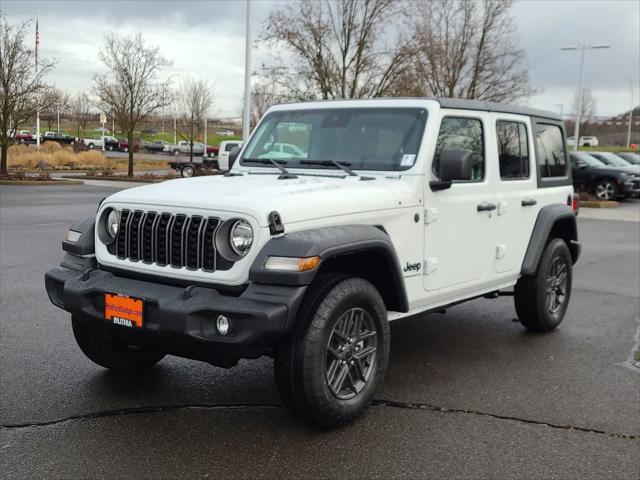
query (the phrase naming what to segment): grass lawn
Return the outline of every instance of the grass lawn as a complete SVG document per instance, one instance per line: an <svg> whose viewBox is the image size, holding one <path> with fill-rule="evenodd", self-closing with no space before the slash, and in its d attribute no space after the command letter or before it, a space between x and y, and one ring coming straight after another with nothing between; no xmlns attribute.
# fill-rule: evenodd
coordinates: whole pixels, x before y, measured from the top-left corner
<svg viewBox="0 0 640 480"><path fill-rule="evenodd" d="M590 147L586 147L580 146L582 147L578 147L579 151L592 151L617 152L638 152L638 150L633 150L627 147L619 146L606 146ZM570 151L573 147L569 147Z"/></svg>

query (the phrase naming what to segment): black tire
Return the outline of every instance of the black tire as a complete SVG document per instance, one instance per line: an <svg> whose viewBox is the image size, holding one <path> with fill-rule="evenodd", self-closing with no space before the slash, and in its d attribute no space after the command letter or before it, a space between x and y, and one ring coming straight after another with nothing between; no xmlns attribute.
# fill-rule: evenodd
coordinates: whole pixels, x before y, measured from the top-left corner
<svg viewBox="0 0 640 480"><path fill-rule="evenodd" d="M177 149L172 152L172 154L178 156L176 155L180 155L180 150Z"/></svg>
<svg viewBox="0 0 640 480"><path fill-rule="evenodd" d="M85 355L96 364L119 373L128 373L134 371L143 370L151 367L162 359L166 355L161 352L149 351L119 343L113 340L98 335L91 329L89 325L75 318L72 318L72 325L74 336L80 348Z"/></svg>
<svg viewBox="0 0 640 480"><path fill-rule="evenodd" d="M366 280L340 275L321 276L311 287L299 312L299 320L290 337L277 351L274 364L276 383L286 406L293 414L311 424L323 428L337 428L352 422L366 410L383 378L388 364L390 337L385 305L378 291ZM357 334L355 325L358 318L360 327ZM344 340L344 345L338 345L334 342ZM330 387L330 376L334 381Z"/></svg>
<svg viewBox="0 0 640 480"><path fill-rule="evenodd" d="M88 146L89 149L94 149L94 144L92 143L91 142Z"/></svg>
<svg viewBox="0 0 640 480"><path fill-rule="evenodd" d="M520 321L528 330L538 332L547 332L556 328L563 320L570 300L572 284L572 258L569 250L564 240L557 238L550 240L544 251L535 275L521 277L515 286L514 293L515 308Z"/></svg>
<svg viewBox="0 0 640 480"><path fill-rule="evenodd" d="M614 180L608 179L598 180L594 192L596 197L600 200L613 200L619 196L618 189L616 184Z"/></svg>

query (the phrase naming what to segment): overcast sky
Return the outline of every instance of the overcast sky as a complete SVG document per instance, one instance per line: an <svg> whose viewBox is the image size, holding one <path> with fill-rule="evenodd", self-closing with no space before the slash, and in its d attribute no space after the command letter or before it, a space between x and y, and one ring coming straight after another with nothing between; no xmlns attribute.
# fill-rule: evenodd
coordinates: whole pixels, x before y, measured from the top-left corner
<svg viewBox="0 0 640 480"><path fill-rule="evenodd" d="M109 1L1 0L0 7L10 23L34 17L39 4L40 56L57 59L58 64L48 79L64 90L72 92L91 86L93 74L102 68L96 56L107 32L142 32L147 41L160 46L162 54L174 62L166 73L208 78L214 85L215 105L211 114L224 117L234 117L240 114L243 93L245 0L159 1ZM570 109L579 74L579 53L560 51L560 47L584 43L612 45L611 49L587 52L585 64L585 86L591 88L597 103L597 115L613 115L629 109L631 98L630 80L634 88L634 103L639 105L640 73L640 0L520 0L515 3L512 13L518 23L521 46L526 50L533 85L540 92L529 100L530 106L559 112L562 103L566 114ZM252 0L252 30L255 38L263 21L275 4L284 1ZM269 59L269 51L258 48L253 51L253 70Z"/></svg>

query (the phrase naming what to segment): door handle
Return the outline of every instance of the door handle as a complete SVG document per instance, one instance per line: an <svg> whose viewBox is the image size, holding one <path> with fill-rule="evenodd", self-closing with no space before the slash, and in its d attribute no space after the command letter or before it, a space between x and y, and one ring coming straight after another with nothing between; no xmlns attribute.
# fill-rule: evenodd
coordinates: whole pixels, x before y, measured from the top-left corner
<svg viewBox="0 0 640 480"><path fill-rule="evenodd" d="M522 200L521 204L523 207L528 206L533 206L537 204L537 200L529 198L527 198Z"/></svg>
<svg viewBox="0 0 640 480"><path fill-rule="evenodd" d="M477 210L478 212L487 211L492 211L497 209L497 205L492 203L484 202L481 203L477 205Z"/></svg>

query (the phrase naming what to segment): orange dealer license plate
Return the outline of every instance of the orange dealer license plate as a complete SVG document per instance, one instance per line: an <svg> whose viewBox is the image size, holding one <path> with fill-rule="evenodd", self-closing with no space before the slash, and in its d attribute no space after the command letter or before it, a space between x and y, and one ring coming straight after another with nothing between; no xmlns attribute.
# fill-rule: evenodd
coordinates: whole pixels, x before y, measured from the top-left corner
<svg viewBox="0 0 640 480"><path fill-rule="evenodd" d="M105 293L105 319L115 324L135 328L141 328L143 325L143 311L144 304L143 300L125 295L119 294Z"/></svg>

